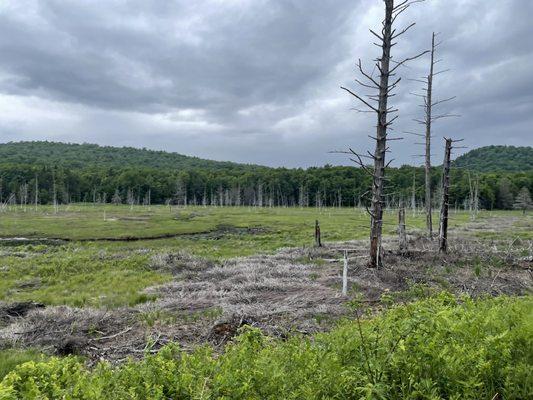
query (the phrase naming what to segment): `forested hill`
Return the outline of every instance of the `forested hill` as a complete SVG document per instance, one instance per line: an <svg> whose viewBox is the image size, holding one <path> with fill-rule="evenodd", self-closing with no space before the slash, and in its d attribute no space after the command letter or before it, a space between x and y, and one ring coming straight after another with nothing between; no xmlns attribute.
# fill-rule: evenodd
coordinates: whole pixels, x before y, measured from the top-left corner
<svg viewBox="0 0 533 400"><path fill-rule="evenodd" d="M351 166L331 166L291 169L212 161L171 153L141 149L105 147L89 144L71 144L43 142L0 143L0 209L7 204L28 204L36 201L43 204L55 201L61 203L78 202L121 203L142 204L148 202L155 204L239 205L274 206L348 206L367 203L371 179L362 169ZM518 193L524 186L533 192L533 169L522 167L519 172L507 171L515 160L503 162L504 171L490 172L474 172L469 169L492 170L497 167L481 167L480 163L461 161L470 159L467 153L458 163L467 168L452 168L450 202L459 207L468 204L471 184L478 184L480 205L484 208L511 208ZM420 205L424 196L424 171L422 167L404 166L387 170L387 205L395 205L401 199L411 205L413 196ZM442 168L436 165L431 172L432 186L436 209L440 201L439 191ZM502 152L496 152L500 164L504 157ZM518 165L531 165L531 157Z"/></svg>
<svg viewBox="0 0 533 400"><path fill-rule="evenodd" d="M480 172L490 172L505 171L510 172L533 171L533 147L496 146L487 146L474 149L459 157L454 161L454 166Z"/></svg>
<svg viewBox="0 0 533 400"><path fill-rule="evenodd" d="M94 167L113 168L142 167L164 169L168 170L196 168L209 169L245 169L266 168L253 165L208 160L169 152L127 147L119 147L101 146L94 144L81 144L39 141L32 142L13 142L0 144L0 163L6 163L40 165L58 165L66 168L81 169L90 169Z"/></svg>
<svg viewBox="0 0 533 400"><path fill-rule="evenodd" d="M200 168L209 170L224 169L244 170L269 169L262 166L219 161L215 161L168 152L128 147L119 147L101 146L94 144L80 144L53 142L39 142L13 142L0 144L0 163L39 165L59 165L66 168L81 169L91 169L96 166L103 168L112 168L143 167L169 170L192 169ZM455 167L481 172L496 172L501 171L514 172L529 171L533 170L533 147L497 146L487 146L472 150L457 158L454 162Z"/></svg>

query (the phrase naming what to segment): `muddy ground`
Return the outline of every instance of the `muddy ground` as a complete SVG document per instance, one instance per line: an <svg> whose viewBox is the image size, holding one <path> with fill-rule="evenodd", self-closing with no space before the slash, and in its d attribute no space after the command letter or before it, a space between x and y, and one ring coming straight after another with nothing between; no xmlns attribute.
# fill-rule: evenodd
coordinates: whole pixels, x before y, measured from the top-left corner
<svg viewBox="0 0 533 400"><path fill-rule="evenodd" d="M158 254L151 259L150 268L170 272L174 277L173 282L146 289L146 294L157 295L157 300L133 307L110 310L83 309L64 306L50 307L34 303L0 304L0 347L37 347L50 354L80 354L92 362L101 359L117 362L130 357L140 357L147 352L154 352L169 342L178 342L186 350L204 342L220 348L235 335L239 327L246 324L258 327L268 334L283 338L293 334L309 334L330 329L338 318L353 316L353 309L347 305L355 299L365 307L379 308L382 295L387 292L394 301L408 301L442 290L473 295L520 295L530 293L533 281L532 242L514 239L486 240L477 239L474 234L484 225L472 224L452 236L448 254L442 255L436 251L437 244L414 232L409 238L409 253L399 254L395 238L385 240L384 268L370 269L365 266L368 244L366 240L332 244L319 247L283 249L272 255L259 255L215 263L180 253ZM341 295L342 256L345 249L349 255L349 293L346 298Z"/></svg>

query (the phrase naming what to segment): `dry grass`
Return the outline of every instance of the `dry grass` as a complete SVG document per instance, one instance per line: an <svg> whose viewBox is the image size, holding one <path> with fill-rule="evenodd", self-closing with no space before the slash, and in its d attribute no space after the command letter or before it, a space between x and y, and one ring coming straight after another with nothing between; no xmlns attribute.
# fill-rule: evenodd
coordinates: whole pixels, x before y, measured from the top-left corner
<svg viewBox="0 0 533 400"><path fill-rule="evenodd" d="M322 248L299 248L283 249L272 255L250 256L219 262L194 257L182 251L153 255L148 263L150 269L171 274L173 281L146 289L146 295L156 296L157 300L135 306L105 311L88 308L52 307L31 310L24 316L9 319L0 331L0 342L6 347L39 347L50 353L79 353L94 361L101 358L118 361L128 356L139 357L171 341L179 342L185 348L208 342L219 346L231 338L242 324L254 325L273 335L284 337L294 332L307 333L330 329L335 320L353 315L346 303L356 300L370 307L381 307L385 297L396 301L408 301L442 290L474 296L507 294L518 295L530 292L532 285L532 242L527 240L503 239L481 239L471 234L469 230L456 231L452 237L448 254L440 255L436 250L436 242L428 240L414 230L409 237L410 250L407 255L398 254L396 239L385 240L385 267L377 270L366 268L367 240L332 244ZM340 296L342 257L344 248L349 250L349 297Z"/></svg>

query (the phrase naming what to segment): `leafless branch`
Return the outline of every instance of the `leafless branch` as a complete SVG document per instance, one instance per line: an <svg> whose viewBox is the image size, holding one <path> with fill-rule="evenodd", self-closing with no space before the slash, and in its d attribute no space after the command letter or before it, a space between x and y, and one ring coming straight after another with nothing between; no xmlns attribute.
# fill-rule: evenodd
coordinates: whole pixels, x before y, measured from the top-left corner
<svg viewBox="0 0 533 400"><path fill-rule="evenodd" d="M411 28L417 24L413 22L401 31L398 33L392 36L392 38L393 40L405 33Z"/></svg>
<svg viewBox="0 0 533 400"><path fill-rule="evenodd" d="M344 87L342 87L340 88L346 91L359 100L368 107L370 108L376 112L378 112L378 109L377 109L361 97L350 90Z"/></svg>
<svg viewBox="0 0 533 400"><path fill-rule="evenodd" d="M435 101L437 102L432 103L432 106L436 106L436 105L444 103L455 99L456 97L457 96L453 96L451 97L446 99Z"/></svg>
<svg viewBox="0 0 533 400"><path fill-rule="evenodd" d="M430 50L426 50L412 57L408 57L403 60L396 65L396 66L391 69L390 73L392 73L399 67L406 63L406 62L414 60L430 52L428 51Z"/></svg>

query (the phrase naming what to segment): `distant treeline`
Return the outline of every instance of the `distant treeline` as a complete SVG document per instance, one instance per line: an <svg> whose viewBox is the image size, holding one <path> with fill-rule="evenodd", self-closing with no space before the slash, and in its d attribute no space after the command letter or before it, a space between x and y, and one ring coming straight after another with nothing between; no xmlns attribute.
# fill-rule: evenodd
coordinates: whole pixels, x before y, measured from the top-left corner
<svg viewBox="0 0 533 400"><path fill-rule="evenodd" d="M213 169L193 168L174 170L143 167L103 168L93 165L80 169L41 165L0 163L0 199L2 203L21 204L42 204L80 202L140 204L171 204L273 206L350 206L366 204L368 191L371 183L368 175L359 168L326 166L321 168L297 169L276 168L244 169ZM523 186L533 192L533 173L473 173L463 169L456 169L452 171L451 206L464 207L469 203L476 185L480 207L487 209L505 209L512 208L515 196ZM404 166L400 168L390 168L387 172L387 203L395 206L401 198L410 207L414 199L420 206L424 193L424 172L422 168ZM435 205L439 204L440 168L433 168L432 181L435 190Z"/></svg>
<svg viewBox="0 0 533 400"><path fill-rule="evenodd" d="M362 169L353 167L331 166L303 169L271 168L262 166L205 160L173 153L143 149L107 147L90 144L72 144L48 142L18 142L0 144L0 203L5 204L42 204L80 202L146 204L174 204L272 206L350 206L367 204L371 179ZM456 160L463 168L452 168L451 205L461 207L473 203L472 198L478 192L479 206L486 209L512 209L514 198L523 186L533 192L533 171L517 172L469 172L464 166L468 153ZM424 194L424 171L420 167L404 166L387 170L387 204L394 205L403 200L407 206L421 205ZM432 174L432 182L435 204L439 204L441 167L434 167ZM506 153L511 159L518 152L531 151L531 148L504 148L499 150L502 159ZM474 155L479 168L480 149L476 149ZM489 147L487 151L494 156L494 148Z"/></svg>

